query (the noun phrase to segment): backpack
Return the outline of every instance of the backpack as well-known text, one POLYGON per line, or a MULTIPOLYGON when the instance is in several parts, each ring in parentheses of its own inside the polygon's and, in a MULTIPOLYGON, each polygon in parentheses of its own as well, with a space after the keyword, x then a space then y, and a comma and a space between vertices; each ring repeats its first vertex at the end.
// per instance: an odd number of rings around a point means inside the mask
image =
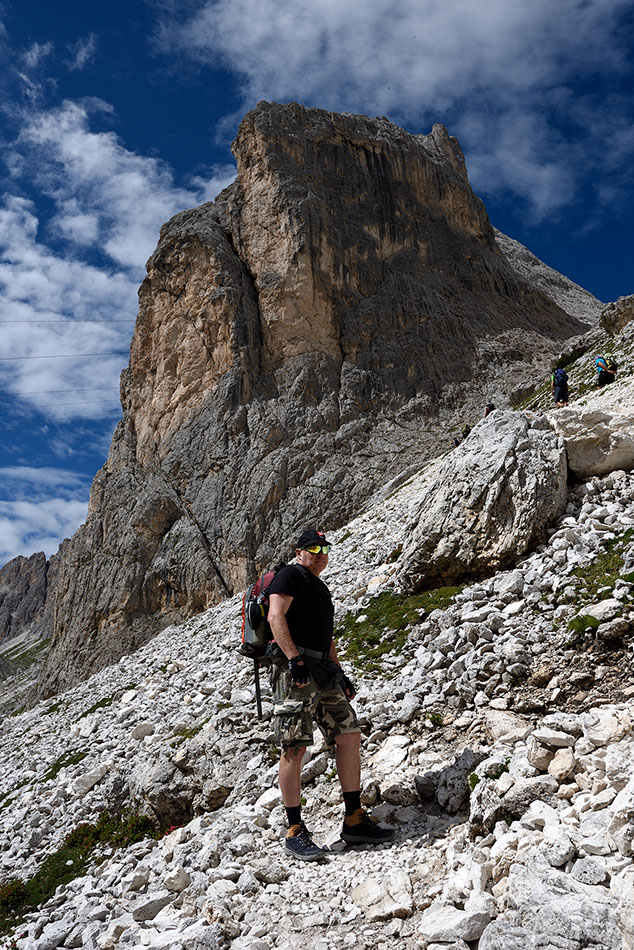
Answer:
POLYGON ((553 376, 555 384, 559 384, 560 385, 566 383, 568 379, 566 371, 563 369, 555 369, 553 376))
MULTIPOLYGON (((268 620, 269 598, 270 586, 274 578, 281 569, 287 566, 284 561, 261 575, 246 591, 243 597, 241 642, 239 653, 254 660, 254 668, 256 700, 258 719, 262 719, 262 710, 259 675, 260 665, 266 665, 269 659, 265 657, 268 644, 273 640, 272 633, 268 620)), ((308 583, 307 570, 299 565, 295 565, 304 579, 308 583)))
POLYGON ((606 361, 606 367, 608 371, 612 372, 616 372, 618 365, 615 359, 609 357, 606 361))
POLYGON ((250 658, 257 659, 262 658, 265 654, 267 645, 272 639, 272 632, 267 618, 268 614, 270 585, 278 572, 288 565, 282 562, 260 576, 246 591, 243 598, 242 613, 242 631, 239 652, 250 658))

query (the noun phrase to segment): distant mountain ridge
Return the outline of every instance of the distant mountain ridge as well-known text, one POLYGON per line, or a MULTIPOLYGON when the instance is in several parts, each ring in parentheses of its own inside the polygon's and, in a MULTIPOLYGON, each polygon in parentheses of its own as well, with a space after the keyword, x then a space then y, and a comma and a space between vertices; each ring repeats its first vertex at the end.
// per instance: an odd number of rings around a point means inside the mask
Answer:
POLYGON ((108 460, 93 482, 87 521, 64 547, 55 590, 51 648, 41 677, 40 692, 48 695, 129 652, 169 621, 192 614, 240 589, 257 568, 288 552, 298 524, 342 525, 380 487, 400 472, 444 451, 453 442, 451 427, 460 416, 474 414, 490 398, 503 405, 513 390, 531 385, 563 344, 595 323, 598 303, 547 268, 526 271, 524 253, 492 228, 481 200, 471 191, 460 146, 439 124, 427 135, 412 135, 384 120, 261 102, 243 121, 234 145, 239 177, 214 203, 181 213, 164 226, 140 293, 140 309, 127 368, 121 379, 123 418, 115 433, 108 460), (579 301, 582 313, 573 314, 552 299, 557 284, 562 302, 579 301))

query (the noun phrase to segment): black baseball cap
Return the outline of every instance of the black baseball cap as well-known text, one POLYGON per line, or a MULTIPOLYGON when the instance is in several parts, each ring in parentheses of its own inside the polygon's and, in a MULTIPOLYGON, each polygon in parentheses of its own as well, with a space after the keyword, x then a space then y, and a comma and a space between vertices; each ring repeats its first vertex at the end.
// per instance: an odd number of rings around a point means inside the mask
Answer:
POLYGON ((304 549, 310 546, 318 544, 332 544, 326 538, 324 533, 315 529, 305 529, 300 535, 296 545, 297 549, 304 549))

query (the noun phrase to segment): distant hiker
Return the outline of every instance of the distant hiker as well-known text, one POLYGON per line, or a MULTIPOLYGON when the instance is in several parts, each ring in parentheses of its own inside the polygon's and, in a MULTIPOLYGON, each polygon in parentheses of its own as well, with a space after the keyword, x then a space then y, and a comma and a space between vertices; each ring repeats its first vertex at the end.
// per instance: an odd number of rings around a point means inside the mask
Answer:
POLYGON ((485 405, 483 413, 483 418, 486 418, 490 413, 490 412, 494 411, 495 407, 492 403, 489 403, 485 405))
POLYGON ((310 528, 302 532, 297 542, 296 564, 288 565, 277 573, 270 586, 268 620, 273 634, 278 661, 271 666, 271 683, 273 691, 275 736, 282 750, 279 765, 279 783, 289 826, 284 845, 285 850, 296 858, 306 861, 318 860, 326 854, 325 850, 316 845, 301 818, 301 767, 304 753, 313 740, 313 720, 317 723, 329 746, 336 746, 336 765, 346 807, 341 836, 345 842, 380 843, 391 840, 394 832, 375 823, 361 806, 360 753, 360 730, 351 702, 357 690, 339 664, 333 637, 334 609, 329 590, 319 576, 327 566, 330 544, 322 532, 310 528))
POLYGON ((556 368, 551 375, 551 392, 554 398, 557 407, 568 406, 568 377, 566 371, 562 368, 556 368))
POLYGON ((471 427, 466 423, 464 423, 461 428, 460 435, 454 438, 454 445, 457 446, 469 435, 471 431, 471 427))
POLYGON ((611 356, 606 358, 599 356, 595 356, 595 366, 598 372, 598 376, 596 388, 599 389, 614 382, 618 366, 616 360, 611 356))

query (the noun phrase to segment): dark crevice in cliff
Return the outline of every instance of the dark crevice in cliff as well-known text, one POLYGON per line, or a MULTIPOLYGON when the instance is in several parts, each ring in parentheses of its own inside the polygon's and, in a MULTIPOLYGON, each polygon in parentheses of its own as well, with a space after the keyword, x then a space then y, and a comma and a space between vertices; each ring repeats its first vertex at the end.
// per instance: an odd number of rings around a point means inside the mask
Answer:
POLYGON ((202 526, 192 511, 189 503, 166 472, 152 465, 150 469, 159 479, 164 481, 174 494, 184 514, 195 526, 200 534, 204 546, 210 563, 221 584, 223 589, 227 596, 231 596, 233 592, 224 577, 218 565, 218 557, 214 554, 211 543, 208 538, 202 526))

